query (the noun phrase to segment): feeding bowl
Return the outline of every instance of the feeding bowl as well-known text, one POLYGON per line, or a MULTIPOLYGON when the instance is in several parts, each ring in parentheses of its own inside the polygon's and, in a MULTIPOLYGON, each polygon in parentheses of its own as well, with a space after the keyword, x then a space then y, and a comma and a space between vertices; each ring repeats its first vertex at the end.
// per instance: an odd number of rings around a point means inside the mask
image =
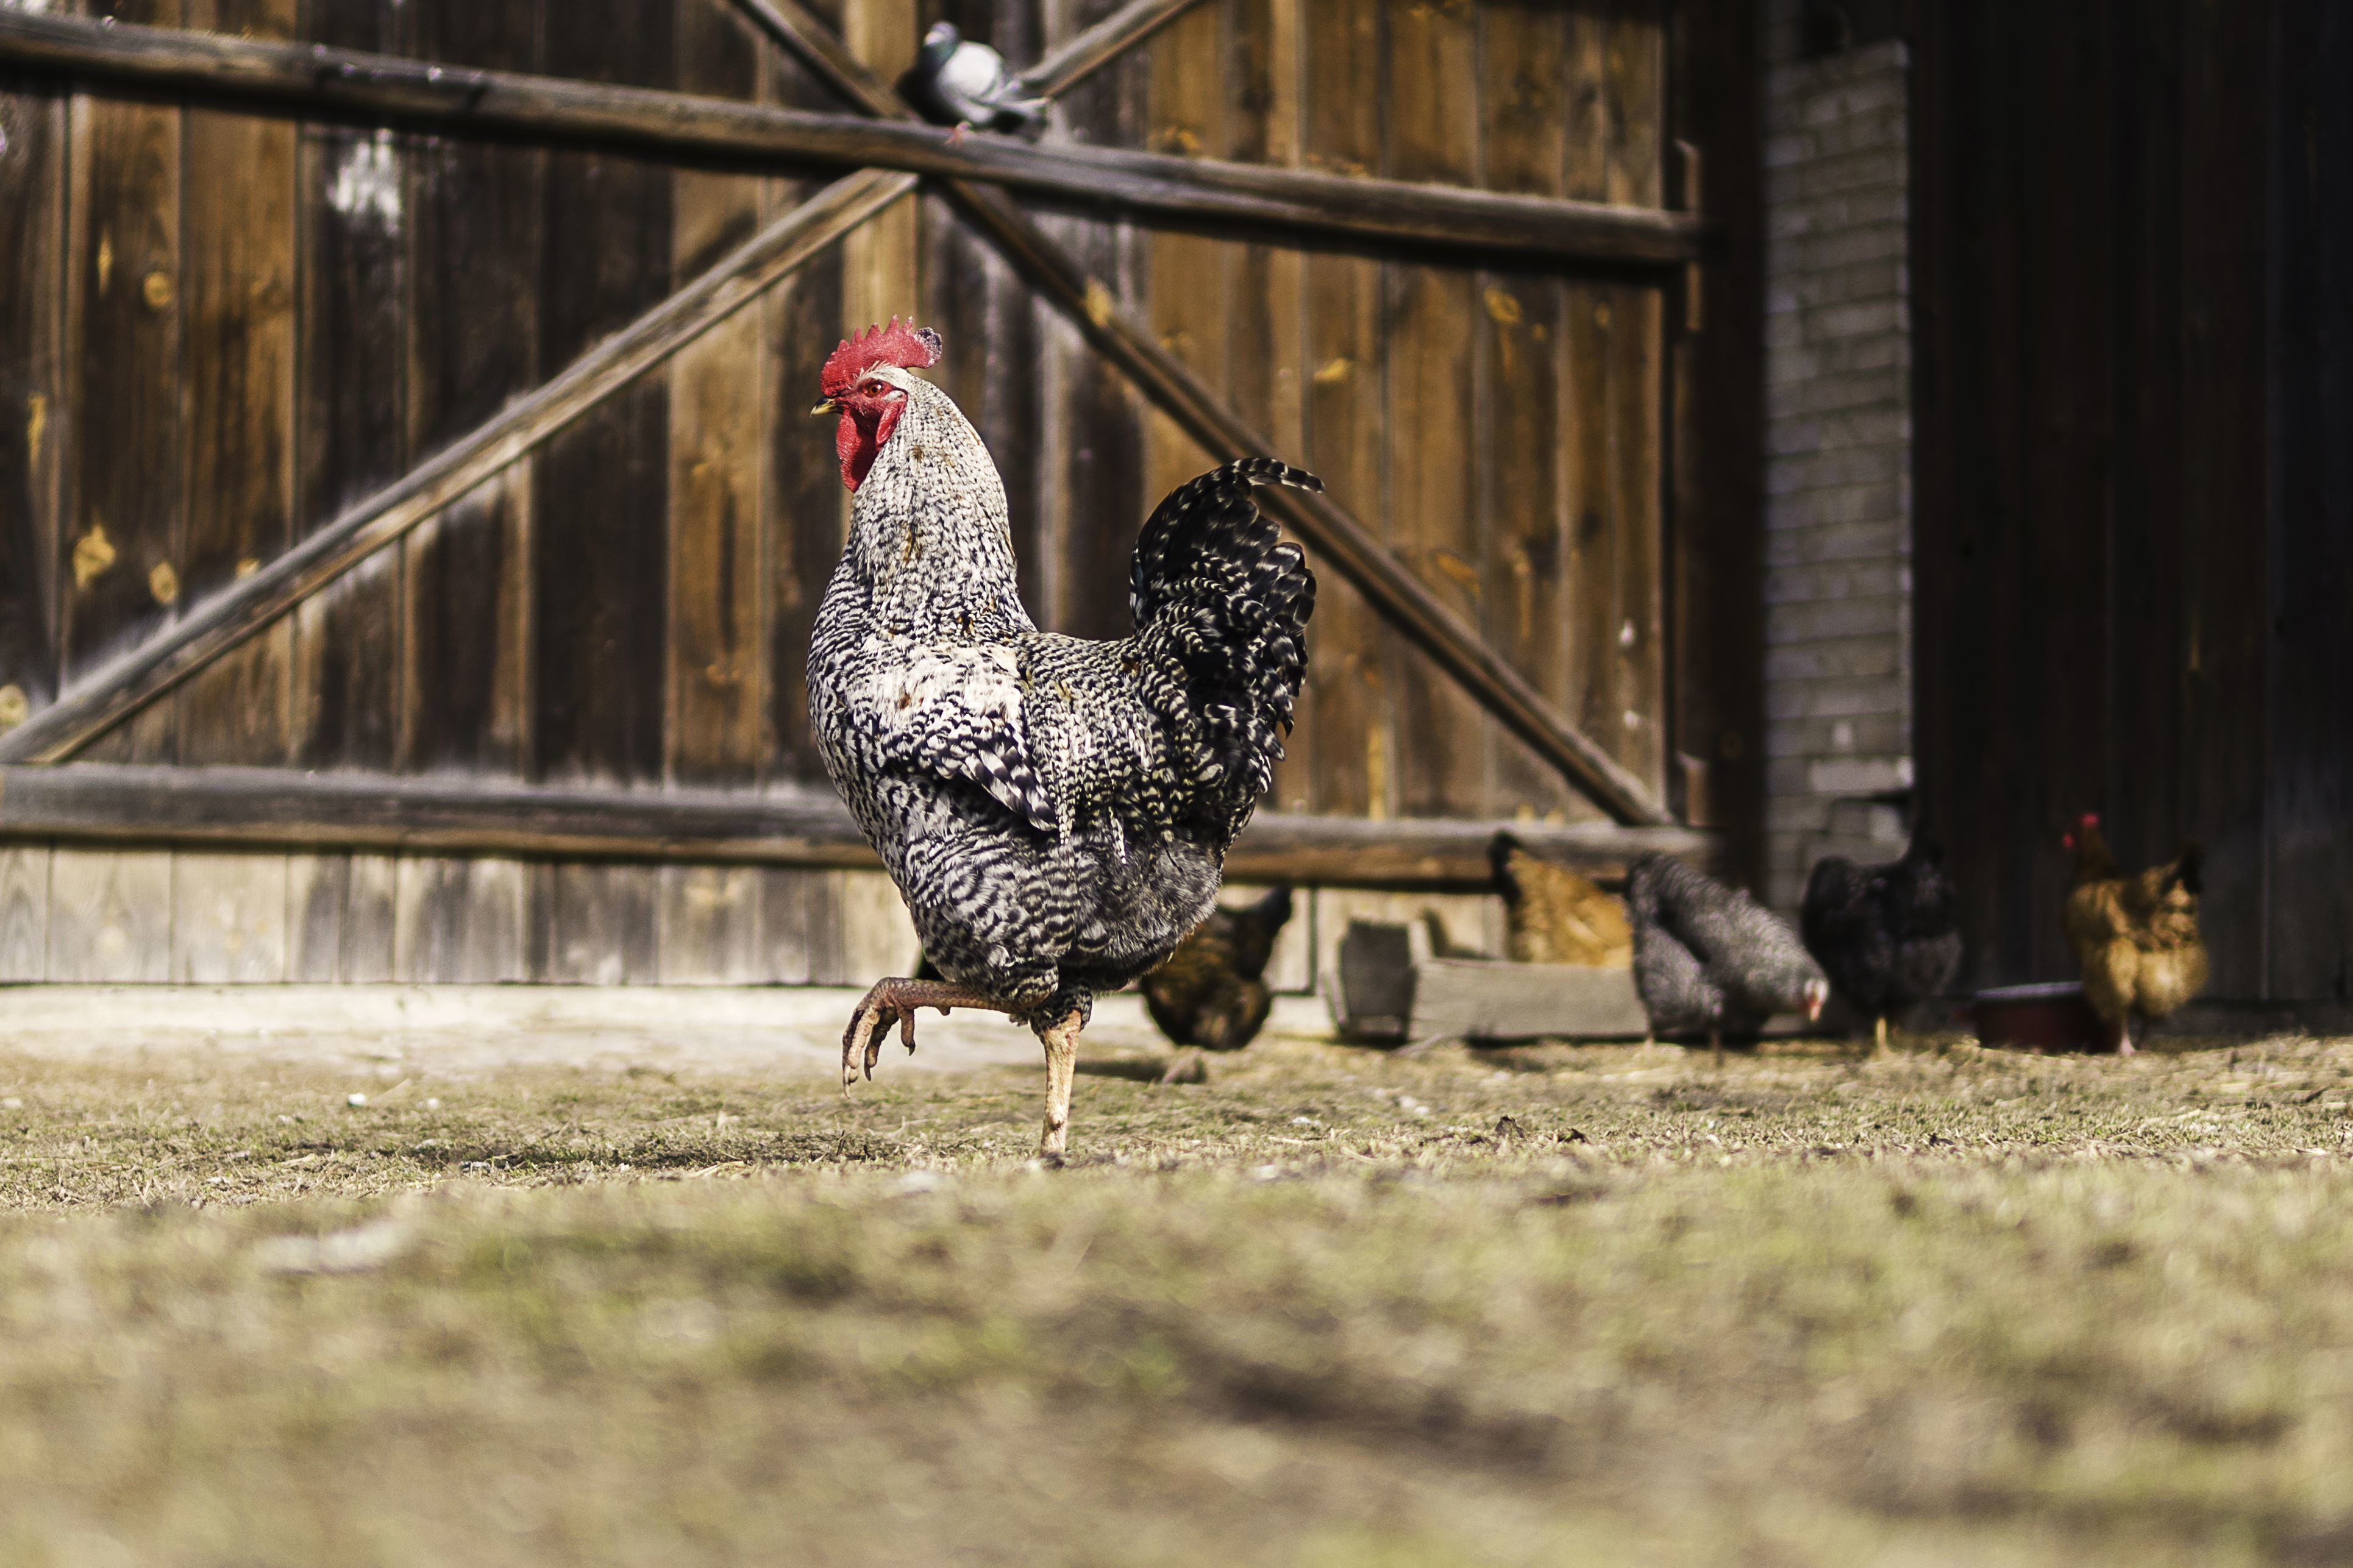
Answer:
POLYGON ((1995 988, 1976 992, 1969 1011, 1981 1045, 2043 1051, 2087 1051, 2111 1048, 2111 1032, 2085 1000, 2080 982, 2060 982, 1995 988))

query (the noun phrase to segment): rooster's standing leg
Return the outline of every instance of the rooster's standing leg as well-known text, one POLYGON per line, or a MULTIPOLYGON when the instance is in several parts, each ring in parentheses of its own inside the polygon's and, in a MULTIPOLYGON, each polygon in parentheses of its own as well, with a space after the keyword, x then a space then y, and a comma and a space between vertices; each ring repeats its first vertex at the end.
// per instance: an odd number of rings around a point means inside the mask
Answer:
POLYGON ((1720 1073, 1724 1067, 1724 1056, 1722 1041, 1722 1034, 1720 1029, 1711 1029, 1709 1037, 1711 1047, 1714 1070, 1720 1073))
POLYGON ((971 987, 945 982, 892 977, 878 981, 861 1000, 844 1036, 842 1063, 844 1089, 856 1081, 861 1067, 869 1080, 880 1055, 884 1034, 894 1021, 899 1026, 901 1038, 911 1055, 915 1048, 914 1015, 923 1006, 937 1007, 944 1016, 955 1005, 1011 1013, 1012 1007, 971 987))
POLYGON ((1888 1049, 1890 1033, 1888 1018, 1883 1014, 1877 1016, 1875 1023, 1875 1034, 1873 1054, 1874 1058, 1884 1055, 1888 1049))
POLYGON ((1065 1152, 1078 1039, 1088 1016, 1084 1010, 1074 1010, 1057 1023, 1037 1030, 1045 1052, 1049 1072, 1049 1100, 1041 1139, 1041 1156, 1058 1162, 1065 1152))

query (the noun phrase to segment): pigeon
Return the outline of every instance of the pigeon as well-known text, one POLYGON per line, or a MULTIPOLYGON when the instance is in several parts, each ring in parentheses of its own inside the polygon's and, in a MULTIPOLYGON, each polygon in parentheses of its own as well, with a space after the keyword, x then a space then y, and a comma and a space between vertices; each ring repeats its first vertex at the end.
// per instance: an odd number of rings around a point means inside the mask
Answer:
POLYGON ((942 20, 928 29, 916 61, 902 85, 909 100, 926 118, 937 123, 1036 135, 1047 125, 1047 100, 1021 96, 1020 85, 997 51, 986 45, 965 40, 955 25, 942 20))

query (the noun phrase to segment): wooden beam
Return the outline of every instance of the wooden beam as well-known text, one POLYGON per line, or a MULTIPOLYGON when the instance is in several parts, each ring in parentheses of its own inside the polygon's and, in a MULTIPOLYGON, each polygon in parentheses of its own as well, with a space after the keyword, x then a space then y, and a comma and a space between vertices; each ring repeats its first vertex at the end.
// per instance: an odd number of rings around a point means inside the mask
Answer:
MULTIPOLYGON (((1325 495, 1274 488, 1261 492, 1270 505, 1384 617, 1448 673, 1465 691, 1622 825, 1664 826, 1676 819, 1647 784, 1561 715, 1532 684, 1449 609, 1365 527, 1325 495)), ((1129 319, 1108 289, 999 190, 965 181, 947 181, 944 188, 953 204, 991 240, 1013 268, 1069 316, 1093 346, 1213 457, 1283 456, 1150 332, 1129 319)), ((857 101, 906 112, 893 94, 885 104, 880 84, 853 61, 845 72, 846 90, 857 101)), ((796 52, 818 53, 821 44, 804 38, 796 52)))
POLYGON ((1135 0, 1131 4, 1065 41, 1019 75, 1020 85, 1028 94, 1052 99, 1060 96, 1077 81, 1139 45, 1196 4, 1199 0, 1135 0))
MULTIPOLYGON (((0 10, 0 67, 174 91, 298 114, 396 122, 446 134, 487 132, 582 142, 757 167, 876 167, 1004 185, 1062 205, 1209 229, 1388 248, 1403 246, 1509 262, 1648 267, 1678 266, 1701 253, 1704 226, 1686 214, 1070 144, 1037 147, 1012 137, 952 132, 903 120, 814 113, 752 103, 520 74, 442 68, 398 58, 0 10)), ((771 0, 767 9, 790 30, 791 19, 771 0)))
MULTIPOLYGON (((873 868, 877 863, 847 810, 830 790, 791 788, 755 794, 677 790, 650 794, 351 773, 301 773, 277 769, 156 767, 81 763, 62 767, 0 767, 0 844, 56 842, 628 859, 643 861, 873 868)), ((1368 821, 1261 813, 1228 856, 1227 875, 1240 880, 1385 887, 1482 888, 1488 882, 1487 842, 1505 826, 1535 852, 1608 880, 1621 876, 1632 857, 1653 850, 1704 861, 1715 852, 1711 837, 1690 830, 1464 821, 1368 821)))
POLYGON ((362 500, 291 550, 195 606, 189 614, 106 664, 47 707, 0 739, 0 763, 58 763, 279 617, 312 594, 550 438, 611 393, 657 365, 916 185, 913 175, 879 170, 863 172, 834 184, 724 258, 706 274, 602 343, 559 375, 397 481, 362 500))

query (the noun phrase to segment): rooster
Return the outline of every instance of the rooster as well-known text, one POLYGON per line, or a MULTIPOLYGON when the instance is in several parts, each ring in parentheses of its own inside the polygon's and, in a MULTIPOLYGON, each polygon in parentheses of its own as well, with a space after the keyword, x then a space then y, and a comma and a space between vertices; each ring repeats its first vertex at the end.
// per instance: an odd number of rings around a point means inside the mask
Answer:
POLYGON ((2117 1054, 2133 1054, 2132 1025, 2135 1018, 2154 1022, 2168 1016, 2205 987, 2210 963, 2197 921, 2203 853, 2195 842, 2186 845, 2175 862, 2125 877, 2105 839, 2097 815, 2086 814, 2062 843, 2076 856, 2076 880, 2066 903, 2065 932, 2082 972, 2084 998, 2108 1027, 2117 1054))
POLYGON ((1720 1066, 1724 1036, 1753 1036, 1776 1013, 1802 1009, 1810 1022, 1818 1019, 1830 994, 1828 980, 1788 925, 1749 896, 1671 858, 1654 853, 1642 856, 1629 867, 1627 909, 1633 932, 1633 966, 1637 990, 1656 1034, 1705 1032, 1720 1066))
POLYGON ((1001 1010, 1039 1036, 1050 1073, 1042 1153, 1063 1155, 1077 1044, 1096 994, 1156 966, 1212 910, 1226 851, 1269 786, 1304 677, 1315 584, 1303 557, 1255 508, 1253 486, 1278 483, 1316 491, 1319 479, 1269 458, 1243 458, 1196 479, 1166 496, 1142 528, 1130 573, 1134 636, 1096 642, 1039 632, 1019 600, 1005 492, 987 450, 952 399, 916 373, 938 363, 939 336, 894 320, 840 344, 823 367, 818 414, 839 414, 835 447, 852 501, 849 536, 813 627, 807 678, 811 725, 830 778, 901 890, 940 981, 883 978, 860 1002, 843 1038, 844 1087, 872 1070, 891 1025, 912 1052, 918 1007, 1001 1010))
POLYGON ((1883 1050, 1888 1043, 1889 1017, 1942 992, 1957 973, 1963 952, 1955 893, 1936 848, 1915 838, 1900 860, 1864 868, 1841 857, 1824 857, 1812 868, 1801 910, 1801 928, 1807 947, 1841 994, 1874 1018, 1874 1050, 1883 1050))

